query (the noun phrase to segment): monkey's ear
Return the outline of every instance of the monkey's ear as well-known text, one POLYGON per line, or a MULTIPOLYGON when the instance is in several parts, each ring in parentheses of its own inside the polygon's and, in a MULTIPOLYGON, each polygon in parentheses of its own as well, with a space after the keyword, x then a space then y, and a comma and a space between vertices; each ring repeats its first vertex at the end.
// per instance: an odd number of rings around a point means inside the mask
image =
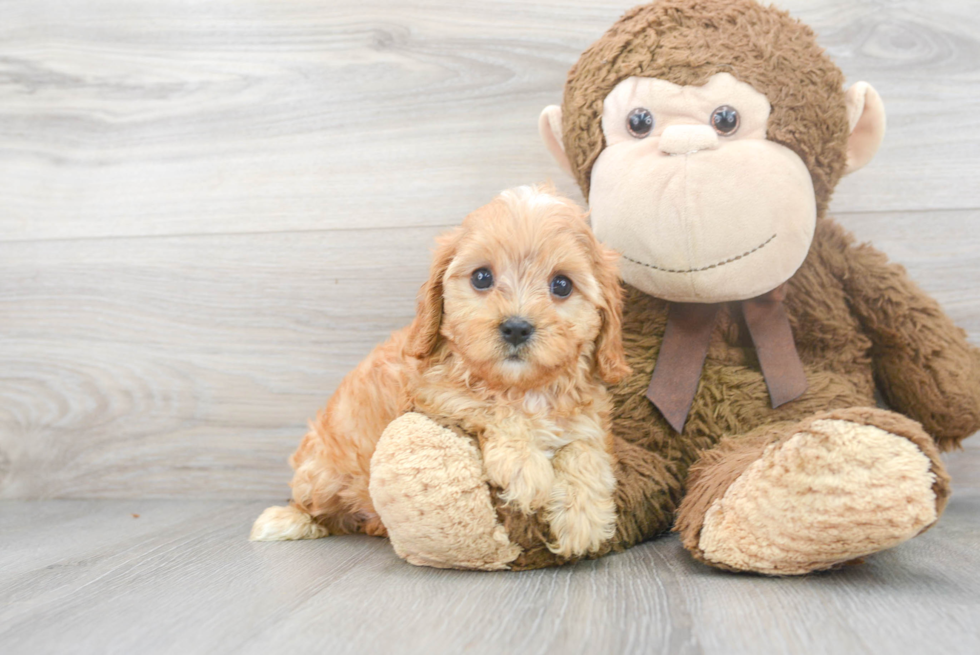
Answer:
POLYGON ((562 170, 574 177, 570 163, 564 150, 562 132, 562 111, 560 106, 554 105, 548 105, 541 113, 539 117, 539 132, 546 146, 562 170))
POLYGON ((871 85, 863 81, 855 84, 846 91, 845 98, 850 130, 847 146, 847 163, 845 174, 849 174, 861 168, 873 158, 882 142, 886 126, 886 116, 881 98, 871 85))

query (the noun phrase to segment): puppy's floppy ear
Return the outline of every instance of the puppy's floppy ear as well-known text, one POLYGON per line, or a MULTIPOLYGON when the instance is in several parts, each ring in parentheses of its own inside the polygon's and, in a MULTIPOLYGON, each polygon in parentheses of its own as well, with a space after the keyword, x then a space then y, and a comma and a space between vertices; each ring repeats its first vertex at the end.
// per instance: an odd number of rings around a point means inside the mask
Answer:
POLYGON ((439 236, 428 279, 421 288, 418 300, 416 316, 410 327, 405 349, 406 354, 419 358, 428 357, 433 351, 438 340, 443 311, 443 279, 449 266, 455 255, 462 232, 460 227, 452 232, 439 236))
POLYGON ((602 296, 600 308, 603 323, 596 341, 595 356, 596 371, 603 381, 609 384, 616 384, 632 371, 626 360, 622 339, 622 313, 623 291, 616 262, 618 254, 595 240, 595 276, 602 296))

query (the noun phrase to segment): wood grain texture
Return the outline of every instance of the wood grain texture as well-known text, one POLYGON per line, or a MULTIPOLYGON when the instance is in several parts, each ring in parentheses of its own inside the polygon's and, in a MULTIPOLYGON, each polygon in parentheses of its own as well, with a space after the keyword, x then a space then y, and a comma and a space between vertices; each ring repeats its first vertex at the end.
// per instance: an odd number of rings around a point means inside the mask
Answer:
POLYGON ((38 241, 27 244, 0 244, 0 315, 4 316, 3 366, 0 378, 0 448, 8 460, 2 494, 10 497, 213 495, 235 498, 288 494, 289 469, 285 462, 312 417, 342 376, 393 330, 408 323, 413 316, 415 292, 427 275, 426 253, 436 230, 423 228, 207 237, 175 237, 129 240, 38 241))
MULTIPOLYGON (((100 497, 198 497, 259 498, 288 494, 289 470, 285 463, 310 419, 343 377, 375 344, 412 319, 415 293, 427 274, 426 254, 439 227, 241 235, 34 241, 27 243, 0 243, 0 308, 4 329, 0 383, 0 451, 4 456, 0 495, 12 498, 100 497)), ((980 295, 974 278, 962 272, 980 269, 980 237, 954 234, 964 220, 980 220, 980 212, 930 212, 931 232, 922 235, 920 213, 843 216, 862 238, 868 233, 894 235, 876 243, 897 255, 961 325, 969 326, 974 342, 980 342, 980 295)))
MULTIPOLYGON (((266 498, 286 495, 287 458, 310 419, 346 372, 392 330, 409 321, 433 237, 507 186, 553 178, 564 192, 582 199, 537 141, 536 120, 542 105, 558 101, 568 67, 633 1, 449 2, 219 0, 202 4, 174 0, 0 1, 0 498, 163 497, 266 498)), ((980 344, 980 17, 971 1, 796 0, 780 3, 813 27, 851 80, 867 79, 883 94, 889 114, 889 133, 877 160, 842 184, 831 207, 843 224, 899 260, 980 344)))
MULTIPOLYGON (((623 553, 565 568, 516 573, 461 572, 412 567, 397 558, 386 540, 357 536, 288 543, 250 543, 244 535, 263 503, 234 501, 21 501, 0 503, 0 647, 6 655, 76 652, 107 653, 405 653, 720 654, 977 653, 980 645, 980 491, 975 484, 954 493, 944 522, 919 538, 840 571, 788 579, 729 574, 693 562, 675 537, 656 540, 623 553)), ((980 462, 980 451, 971 452, 974 467, 980 462)))
MULTIPOLYGON (((6 1, 0 26, 2 98, 0 105, 0 177, 5 183, 0 231, 3 240, 78 237, 323 229, 356 226, 386 227, 453 222, 502 188, 552 176, 574 191, 538 142, 535 120, 543 105, 559 101, 566 72, 577 57, 634 1, 548 0, 525 2, 346 0, 227 0, 212 2, 101 0, 73 3, 62 0, 6 1)), ((881 92, 889 113, 890 132, 879 157, 865 172, 843 183, 836 197, 838 212, 980 207, 976 153, 980 147, 980 16, 971 0, 889 2, 870 0, 796 0, 780 3, 812 26, 851 80, 867 79, 881 92)))

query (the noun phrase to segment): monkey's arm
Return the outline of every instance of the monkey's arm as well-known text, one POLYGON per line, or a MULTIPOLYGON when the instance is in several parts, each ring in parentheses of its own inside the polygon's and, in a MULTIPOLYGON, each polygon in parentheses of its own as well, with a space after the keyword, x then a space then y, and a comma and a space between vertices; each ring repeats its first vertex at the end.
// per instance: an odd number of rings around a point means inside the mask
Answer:
MULTIPOLYGON (((616 486, 614 497, 617 518, 613 537, 601 545, 598 550, 588 554, 589 558, 602 556, 610 552, 620 552, 670 529, 676 508, 680 501, 682 487, 675 466, 656 453, 628 442, 620 437, 613 437, 616 486)), ((563 564, 570 560, 549 550, 546 544, 554 538, 543 512, 525 514, 502 499, 498 490, 493 488, 492 496, 497 516, 504 526, 511 541, 521 547, 522 553, 508 565, 512 569, 519 570, 532 569, 563 564)))
POLYGON ((943 451, 956 447, 961 440, 980 429, 980 349, 968 343, 965 332, 954 324, 935 300, 921 290, 908 276, 903 267, 888 262, 885 255, 870 246, 853 244, 853 238, 838 227, 844 258, 843 281, 854 310, 872 341, 876 378, 890 406, 920 422, 935 439, 943 451))

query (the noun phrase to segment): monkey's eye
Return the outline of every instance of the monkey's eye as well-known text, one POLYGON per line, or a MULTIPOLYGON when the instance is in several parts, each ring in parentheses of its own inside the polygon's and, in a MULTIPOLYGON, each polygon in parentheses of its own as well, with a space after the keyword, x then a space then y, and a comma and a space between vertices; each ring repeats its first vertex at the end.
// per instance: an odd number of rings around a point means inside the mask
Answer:
POLYGON ((550 290, 553 295, 559 298, 567 298, 572 291, 573 286, 571 280, 567 277, 563 275, 556 275, 551 281, 550 290))
POLYGON ((711 116, 711 124, 718 133, 723 136, 730 136, 736 132, 740 124, 739 115, 736 109, 727 105, 723 105, 714 110, 711 116))
POLYGON ((629 114, 627 118, 627 128, 630 134, 636 138, 641 139, 649 135, 653 128, 654 124, 654 118, 651 112, 645 108, 635 108, 629 114))
POLYGON ((493 275, 489 268, 484 267, 474 271, 471 276, 471 283, 474 288, 478 290, 487 290, 493 286, 493 275))

